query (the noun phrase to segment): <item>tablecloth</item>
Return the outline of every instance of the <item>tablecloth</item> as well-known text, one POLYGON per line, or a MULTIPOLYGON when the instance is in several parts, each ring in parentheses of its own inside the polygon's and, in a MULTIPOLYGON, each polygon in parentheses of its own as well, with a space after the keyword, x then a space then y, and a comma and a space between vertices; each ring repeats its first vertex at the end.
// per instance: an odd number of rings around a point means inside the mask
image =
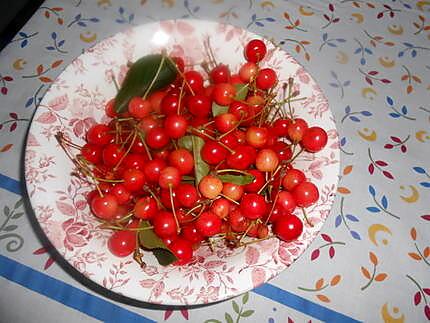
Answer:
MULTIPOLYGON (((423 322, 430 319, 430 140, 430 2, 397 0, 288 1, 168 0, 157 1, 137 0, 122 1, 108 0, 46 0, 0 55, 0 322, 74 322, 78 321, 135 322, 283 322, 323 321, 338 322, 423 322), (331 212, 320 234, 302 256, 278 277, 248 293, 226 301, 201 307, 170 308, 130 301, 77 278, 72 269, 48 248, 43 234, 32 217, 23 179, 23 151, 26 133, 37 105, 52 82, 75 57, 102 39, 132 26, 153 21, 176 18, 190 18, 221 21, 242 27, 272 40, 294 56, 316 80, 328 98, 340 136, 341 161, 338 192, 331 212)), ((310 175, 318 178, 318 171, 310 175)))

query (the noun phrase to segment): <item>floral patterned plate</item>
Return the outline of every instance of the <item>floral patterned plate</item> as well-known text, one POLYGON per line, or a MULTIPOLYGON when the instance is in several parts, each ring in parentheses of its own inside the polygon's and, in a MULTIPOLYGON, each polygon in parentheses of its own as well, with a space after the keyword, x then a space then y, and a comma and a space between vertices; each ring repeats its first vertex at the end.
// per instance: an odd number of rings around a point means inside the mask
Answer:
POLYGON ((75 59, 60 75, 43 98, 34 116, 27 141, 25 164, 25 174, 28 193, 37 218, 44 232, 61 255, 75 268, 90 279, 109 290, 144 302, 175 305, 199 304, 219 301, 245 292, 267 281, 285 269, 304 252, 320 230, 331 209, 337 186, 339 165, 339 153, 337 132, 326 98, 311 76, 288 54, 267 42, 268 54, 263 62, 264 66, 274 68, 280 76, 280 81, 284 82, 290 77, 294 77, 297 90, 305 100, 293 103, 295 114, 303 118, 313 125, 319 125, 328 131, 329 139, 327 147, 319 154, 302 154, 296 162, 297 167, 304 170, 306 174, 320 188, 320 200, 306 211, 313 226, 305 225, 303 235, 296 241, 287 243, 274 238, 231 251, 225 248, 218 248, 213 252, 202 246, 196 253, 192 264, 183 267, 173 266, 161 267, 151 253, 145 253, 144 260, 147 266, 142 268, 130 258, 116 258, 107 250, 106 241, 110 232, 98 229, 98 223, 90 213, 84 196, 90 188, 71 174, 73 165, 58 145, 54 136, 59 131, 65 132, 75 143, 82 143, 86 132, 93 123, 106 121, 104 114, 104 104, 117 93, 111 78, 113 74, 120 83, 127 70, 127 62, 136 60, 144 55, 166 49, 168 53, 184 57, 187 63, 203 62, 204 58, 203 42, 209 38, 212 48, 218 61, 228 64, 235 71, 243 61, 242 50, 247 41, 258 36, 242 29, 228 25, 198 20, 176 20, 147 24, 124 31, 97 44, 75 59))

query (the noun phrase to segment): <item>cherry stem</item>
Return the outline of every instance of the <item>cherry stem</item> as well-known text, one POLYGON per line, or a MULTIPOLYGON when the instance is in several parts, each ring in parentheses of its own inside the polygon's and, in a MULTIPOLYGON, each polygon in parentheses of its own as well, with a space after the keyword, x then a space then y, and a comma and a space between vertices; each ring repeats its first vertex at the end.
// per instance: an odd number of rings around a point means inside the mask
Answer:
POLYGON ((268 236, 264 238, 256 239, 255 239, 251 241, 245 242, 240 244, 239 247, 241 247, 256 243, 266 240, 271 239, 275 237, 275 235, 270 235, 272 236, 268 236))
POLYGON ((129 218, 133 216, 133 212, 130 212, 123 217, 115 221, 116 223, 120 224, 120 223, 125 221, 129 219, 129 218))
POLYGON ((169 192, 171 205, 172 209, 172 213, 173 213, 177 229, 177 234, 180 234, 181 230, 177 217, 175 209, 175 207, 173 199, 173 193, 172 186, 173 185, 169 184, 169 192))
MULTIPOLYGON (((294 155, 291 159, 286 162, 286 164, 290 164, 293 163, 294 160, 303 152, 303 148, 301 148, 296 155, 294 155)), ((295 150, 296 144, 294 144, 294 147, 293 151, 295 150)))
POLYGON ((219 193, 221 194, 218 195, 224 198, 237 205, 240 205, 240 203, 223 194, 219 193))
POLYGON ((310 227, 313 227, 314 226, 311 222, 307 216, 307 213, 304 207, 301 208, 306 222, 310 227))
POLYGON ((244 116, 242 113, 241 118, 233 128, 224 133, 218 137, 218 141, 219 140, 236 130, 240 125, 243 122, 244 116))
POLYGON ((144 189, 145 191, 149 192, 151 196, 155 199, 159 207, 160 207, 165 210, 167 208, 164 205, 157 196, 149 187, 145 186, 144 189))
POLYGON ((189 89, 192 95, 194 96, 195 94, 191 86, 186 80, 184 73, 182 73, 174 61, 168 56, 166 56, 169 61, 174 65, 178 73, 182 78, 185 83, 189 89))
MULTIPOLYGON (((116 171, 125 158, 129 153, 130 152, 135 141, 137 136, 137 132, 135 130, 132 134, 133 134, 133 137, 131 142, 123 156, 120 159, 113 169, 114 173, 116 171)), ((123 146, 127 143, 128 139, 131 135, 131 134, 129 136, 123 144, 123 146)))
POLYGON ((145 141, 145 138, 143 133, 142 130, 138 129, 137 128, 139 137, 140 138, 143 145, 145 149, 147 155, 149 159, 149 160, 153 160, 152 154, 151 154, 150 150, 145 141))
POLYGON ((212 140, 217 142, 227 150, 231 153, 232 153, 236 152, 229 147, 220 141, 219 141, 214 137, 208 134, 207 134, 199 129, 191 126, 188 128, 193 131, 197 132, 202 135, 212 140))
POLYGON ((179 100, 177 110, 177 115, 180 115, 181 106, 183 95, 183 91, 184 87, 185 79, 183 79, 179 96, 179 100))
POLYGON ((203 206, 205 205, 203 204, 198 204, 186 212, 186 215, 193 214, 193 210, 194 211, 203 206))
POLYGON ((249 176, 253 176, 251 174, 245 171, 236 169, 223 169, 219 170, 216 170, 216 174, 226 173, 233 172, 249 176))
POLYGON ((159 65, 155 75, 154 76, 150 84, 144 94, 143 99, 146 99, 147 96, 151 90, 157 79, 160 73, 166 58, 166 56, 167 55, 163 54, 159 65))
POLYGON ((271 210, 270 210, 269 214, 264 223, 266 226, 270 219, 270 218, 272 215, 276 205, 276 203, 278 199, 280 191, 278 189, 278 191, 274 199, 271 210))
POLYGON ((271 176, 266 182, 260 189, 257 193, 257 194, 261 194, 261 193, 269 184, 269 183, 273 181, 276 175, 284 166, 280 165, 279 164, 271 176))

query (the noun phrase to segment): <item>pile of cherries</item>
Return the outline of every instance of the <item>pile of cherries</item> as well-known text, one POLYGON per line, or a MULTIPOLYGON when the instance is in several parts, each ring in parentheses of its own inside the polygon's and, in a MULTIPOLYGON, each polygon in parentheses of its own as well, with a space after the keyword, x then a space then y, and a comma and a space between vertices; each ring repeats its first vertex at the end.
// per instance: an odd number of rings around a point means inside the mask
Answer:
POLYGON ((205 72, 186 68, 182 58, 171 58, 178 71, 177 79, 165 88, 154 92, 146 97, 133 97, 128 103, 128 111, 117 113, 114 108, 114 98, 106 104, 106 115, 113 119, 107 124, 96 124, 87 131, 86 140, 75 160, 80 170, 97 185, 87 197, 92 213, 113 231, 107 245, 114 255, 124 257, 136 251, 138 233, 151 229, 178 259, 176 264, 190 263, 194 251, 202 244, 213 246, 216 242, 223 241, 227 247, 233 248, 276 236, 285 241, 298 239, 303 230, 303 221, 307 221, 305 208, 317 202, 319 195, 317 187, 307 179, 302 171, 293 167, 293 161, 303 151, 318 152, 327 144, 327 134, 321 127, 309 127, 305 120, 294 117, 290 104, 296 99, 299 93, 293 91, 293 79, 280 86, 277 74, 273 69, 260 66, 267 50, 263 40, 253 39, 247 43, 244 49, 245 62, 236 74, 232 74, 228 66, 214 61, 203 65, 205 72), (192 140, 193 136, 203 142, 200 151, 193 151, 198 146, 182 144, 185 138, 192 140), (151 226, 141 227, 141 221, 147 221, 151 226), (283 91, 283 99, 279 94, 275 91, 283 91), (195 182, 199 173, 202 179, 195 182), (294 212, 302 207, 303 212, 294 212))

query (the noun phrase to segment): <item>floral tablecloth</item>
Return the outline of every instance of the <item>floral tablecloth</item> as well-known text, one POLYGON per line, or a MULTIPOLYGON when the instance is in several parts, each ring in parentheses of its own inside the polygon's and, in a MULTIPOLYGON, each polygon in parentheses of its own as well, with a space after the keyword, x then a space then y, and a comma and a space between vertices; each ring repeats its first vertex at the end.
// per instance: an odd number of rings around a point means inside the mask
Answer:
MULTIPOLYGON (((385 1, 346 0, 329 2, 313 0, 299 1, 228 1, 224 0, 182 1, 47 0, 35 13, 31 19, 0 54, 0 284, 2 292, 0 310, 2 322, 28 322, 123 321, 260 322, 345 321, 423 322, 430 319, 430 146, 430 1, 385 1), (175 18, 190 18, 220 21, 245 28, 271 40, 293 55, 312 75, 328 97, 340 136, 341 161, 338 192, 331 212, 320 234, 305 253, 290 268, 268 283, 234 299, 206 306, 186 308, 160 307, 128 300, 88 282, 84 284, 56 254, 50 251, 31 213, 23 181, 23 149, 27 130, 38 103, 55 78, 76 56, 102 39, 132 26, 154 21, 175 18)), ((318 178, 319 174, 310 168, 310 176, 318 178)))

